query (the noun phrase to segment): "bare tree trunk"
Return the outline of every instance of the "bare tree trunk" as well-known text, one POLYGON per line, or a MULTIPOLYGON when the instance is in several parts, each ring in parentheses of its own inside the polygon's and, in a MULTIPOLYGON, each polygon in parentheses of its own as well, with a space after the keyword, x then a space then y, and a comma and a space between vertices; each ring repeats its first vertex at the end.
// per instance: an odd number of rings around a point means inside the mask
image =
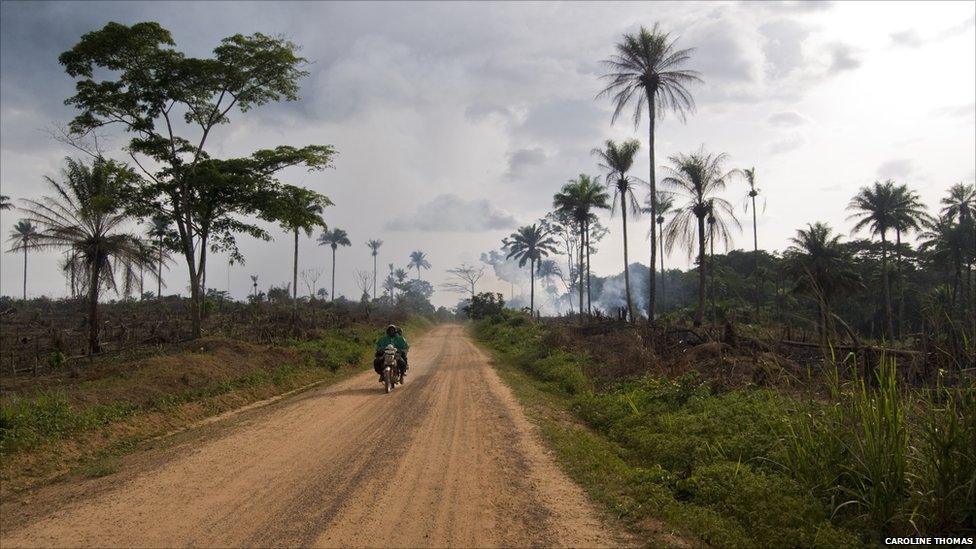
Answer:
POLYGON ((760 313, 760 308, 761 292, 759 274, 758 234, 757 231, 757 216, 755 199, 755 195, 751 195, 753 215, 754 243, 754 268, 753 275, 755 278, 755 314, 756 322, 759 323, 760 313))
POLYGON ((580 223, 580 233, 579 240, 580 244, 578 261, 579 267, 577 275, 577 279, 579 295, 579 313, 582 320, 583 313, 584 291, 583 284, 584 262, 583 251, 584 245, 585 221, 581 220, 580 223))
POLYGON ((332 263, 331 284, 331 301, 335 301, 335 271, 336 265, 335 267, 336 257, 336 247, 332 247, 332 259, 333 259, 332 263))
POLYGON ((24 259, 23 282, 23 300, 26 301, 26 297, 28 264, 28 250, 25 242, 24 249, 24 259))
POLYGON ((373 290, 373 299, 376 300, 377 286, 377 278, 378 274, 377 265, 377 253, 375 252, 373 253, 374 263, 374 267, 373 290))
POLYGON ((535 315, 534 302, 534 275, 535 269, 534 267, 535 263, 535 259, 530 259, 530 313, 533 319, 535 315))
POLYGON ((158 243, 158 261, 157 284, 157 299, 161 299, 162 295, 161 293, 162 281, 163 252, 163 247, 162 236, 160 235, 158 243))
POLYGON ((624 247, 624 267, 625 289, 627 305, 627 312, 631 322, 635 321, 633 310, 629 277, 629 265, 628 252, 627 229, 626 200, 626 193, 620 192, 621 202, 621 206, 624 247))
POLYGON ((896 228, 896 274, 898 286, 898 300, 899 298, 897 317, 897 322, 896 327, 897 331, 895 335, 900 338, 904 327, 904 314, 905 300, 904 291, 905 283, 903 275, 901 247, 901 230, 896 228))
POLYGON ((894 328, 890 289, 889 275, 888 270, 887 242, 885 234, 882 232, 882 277, 885 313, 887 333, 888 338, 894 338, 894 328))
POLYGON ((297 319, 298 310, 297 289, 298 263, 298 255, 299 233, 298 229, 294 229, 294 243, 293 266, 293 319, 297 319))
POLYGON ((586 233, 585 237, 586 243, 586 283, 587 305, 587 314, 592 315, 591 283, 590 248, 590 243, 589 220, 586 220, 586 233))
POLYGON ((715 273, 714 240, 714 230, 711 223, 710 225, 709 242, 710 253, 709 278, 709 293, 711 305, 711 321, 713 325, 717 322, 716 292, 715 283, 715 273))
POLYGON ((90 282, 89 295, 89 351, 91 355, 100 352, 99 335, 98 301, 99 291, 99 271, 98 267, 100 263, 99 251, 96 250, 96 259, 93 263, 90 282))
POLYGON ((705 239, 704 216, 698 216, 698 226, 699 252, 698 257, 699 279, 698 302, 698 306, 694 323, 695 326, 701 326, 703 321, 705 292, 705 239))
POLYGON ((657 216, 657 203, 655 170, 655 130, 656 108, 653 90, 646 90, 648 104, 649 124, 649 181, 651 197, 651 218, 649 280, 648 322, 654 322, 656 306, 656 279, 655 268, 657 249, 656 227, 655 223, 657 216))
POLYGON ((664 308, 666 301, 666 274, 664 260, 664 254, 665 256, 663 241, 663 223, 658 226, 659 231, 658 234, 659 243, 660 261, 662 279, 661 280, 661 301, 662 309, 664 308))

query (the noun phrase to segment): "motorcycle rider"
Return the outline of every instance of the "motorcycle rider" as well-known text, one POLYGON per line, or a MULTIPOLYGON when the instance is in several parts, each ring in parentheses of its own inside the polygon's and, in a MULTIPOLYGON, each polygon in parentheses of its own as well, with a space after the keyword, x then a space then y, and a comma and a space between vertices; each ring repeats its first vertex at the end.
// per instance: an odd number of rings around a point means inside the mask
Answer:
POLYGON ((384 335, 377 340, 375 345, 376 351, 374 362, 374 369, 380 377, 379 381, 383 382, 383 351, 387 346, 392 344, 397 350, 397 361, 401 372, 404 376, 408 368, 407 357, 407 352, 410 346, 402 335, 402 331, 395 324, 390 324, 386 329, 384 335))

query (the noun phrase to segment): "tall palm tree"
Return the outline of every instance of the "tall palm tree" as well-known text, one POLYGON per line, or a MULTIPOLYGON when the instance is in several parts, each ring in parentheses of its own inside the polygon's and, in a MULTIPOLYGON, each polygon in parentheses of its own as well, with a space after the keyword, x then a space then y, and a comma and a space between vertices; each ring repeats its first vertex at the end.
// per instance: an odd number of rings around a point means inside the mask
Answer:
POLYGON ((164 238, 169 235, 170 226, 169 219, 163 216, 155 216, 151 218, 151 224, 147 235, 156 243, 157 271, 156 275, 157 279, 157 300, 162 298, 161 290, 163 285, 162 278, 162 271, 164 260, 167 254, 164 245, 164 238))
POLYGON ((737 174, 737 170, 725 171, 724 164, 728 155, 707 153, 703 149, 691 154, 678 154, 668 158, 672 165, 665 168, 666 176, 661 183, 672 188, 677 197, 685 199, 684 204, 675 209, 675 214, 665 228, 665 246, 669 253, 677 243, 686 248, 690 258, 696 248, 699 274, 698 306, 694 325, 701 325, 703 320, 705 292, 705 244, 709 237, 706 233, 706 220, 710 213, 714 219, 711 232, 718 238, 722 238, 727 248, 731 240, 731 228, 741 228, 730 203, 715 194, 724 190, 729 179, 737 174))
POLYGON ((946 274, 951 268, 952 276, 951 283, 946 275, 946 283, 950 288, 949 298, 954 308, 962 278, 962 268, 964 261, 966 235, 964 233, 964 228, 955 222, 954 218, 942 213, 938 218, 931 219, 925 222, 925 230, 918 234, 921 240, 920 249, 934 265, 944 267, 946 274))
MULTIPOLYGON (((655 221, 658 214, 656 200, 655 122, 669 111, 673 112, 683 121, 688 113, 694 111, 694 99, 685 86, 702 81, 698 72, 682 68, 691 57, 693 49, 676 49, 675 41, 656 24, 649 30, 642 26, 637 33, 624 35, 616 47, 616 54, 603 62, 608 72, 602 77, 610 81, 600 96, 610 96, 614 105, 613 121, 633 103, 633 119, 635 126, 639 125, 645 106, 648 114, 649 181, 651 193, 651 266, 655 265, 657 242, 655 236, 655 221)), ((656 301, 655 280, 651 277, 648 311, 649 320, 653 321, 656 301)))
POLYGON ((338 228, 330 230, 325 230, 318 238, 319 245, 330 245, 332 252, 332 265, 331 288, 331 301, 335 300, 335 271, 336 251, 339 246, 351 246, 351 242, 346 231, 338 228))
POLYGON ((581 242, 581 252, 578 257, 579 269, 579 309, 582 315, 584 289, 582 273, 586 272, 586 291, 589 292, 589 230, 592 219, 595 215, 593 209, 606 209, 610 208, 609 197, 604 188, 599 182, 599 177, 592 177, 586 174, 580 174, 577 178, 568 182, 553 198, 553 207, 558 211, 567 215, 579 224, 579 231, 581 242), (586 267, 584 268, 584 249, 586 257, 586 267))
POLYGON ((747 213, 751 204, 752 211, 754 240, 754 266, 753 275, 755 283, 755 297, 754 301, 756 322, 759 321, 761 302, 761 278, 759 274, 758 234, 757 223, 757 217, 756 198, 761 193, 756 183, 756 172, 755 167, 742 170, 742 172, 750 189, 746 195, 745 208, 747 213))
POLYGON ((969 316, 976 317, 976 302, 972 302, 974 296, 972 274, 974 260, 976 260, 976 184, 966 185, 960 182, 952 186, 949 190, 948 195, 941 200, 943 207, 943 213, 951 218, 955 218, 963 233, 963 257, 966 264, 966 282, 969 306, 974 309, 969 316))
POLYGON ((876 181, 870 186, 862 187, 849 203, 848 209, 854 212, 849 218, 857 221, 852 232, 857 232, 867 229, 873 235, 877 235, 881 237, 882 267, 882 281, 886 328, 886 333, 889 338, 895 337, 893 313, 889 279, 888 256, 888 232, 894 230, 896 224, 895 213, 897 199, 893 182, 889 180, 883 183, 876 181))
POLYGON ((798 229, 795 236, 791 239, 792 245, 784 255, 786 272, 796 283, 794 291, 813 296, 818 305, 818 329, 825 344, 829 333, 830 304, 833 298, 839 291, 858 289, 862 284, 857 274, 851 267, 852 261, 840 243, 840 235, 833 235, 830 226, 824 223, 818 222, 809 225, 804 229, 798 229))
POLYGON ((284 185, 274 203, 272 215, 279 223, 284 230, 293 233, 293 274, 292 289, 293 315, 297 316, 298 308, 297 290, 298 266, 299 233, 303 232, 310 237, 316 226, 328 230, 322 215, 326 206, 332 205, 331 201, 326 197, 312 190, 291 185, 284 185))
POLYGON ((62 173, 63 182, 45 177, 55 196, 46 196, 38 200, 28 200, 26 209, 30 220, 42 228, 36 247, 67 250, 70 258, 77 262, 77 269, 85 275, 89 312, 89 348, 92 353, 100 351, 98 309, 99 294, 102 287, 121 293, 118 279, 121 275, 121 288, 125 293, 135 282, 135 274, 140 266, 152 266, 154 259, 137 237, 124 231, 123 227, 131 219, 117 207, 132 176, 129 170, 110 161, 99 158, 90 165, 68 158, 62 173))
POLYGON ((536 265, 536 274, 540 279, 545 287, 550 287, 554 285, 553 278, 562 280, 563 273, 556 260, 546 259, 538 261, 536 265))
POLYGON ((23 251, 24 256, 23 283, 23 299, 26 300, 26 293, 28 273, 27 269, 28 265, 28 250, 37 246, 41 236, 37 226, 32 223, 28 220, 20 220, 15 225, 9 234, 8 242, 12 244, 9 252, 23 251))
POLYGON ((630 287, 627 233, 627 210, 636 215, 641 211, 634 192, 639 180, 627 174, 633 165, 636 154, 640 146, 639 141, 632 139, 618 145, 612 140, 606 141, 604 149, 593 149, 592 154, 596 155, 600 160, 599 166, 607 172, 606 179, 606 186, 613 189, 613 198, 614 210, 618 197, 622 215, 625 289, 628 315, 631 321, 635 320, 630 287))
POLYGON ((376 300, 377 277, 378 273, 377 268, 377 263, 378 251, 384 241, 377 239, 372 239, 367 241, 367 246, 370 248, 374 263, 373 284, 373 299, 376 300))
POLYGON ((258 275, 250 275, 250 278, 252 282, 253 291, 252 295, 255 301, 257 300, 258 275))
MULTIPOLYGON (((664 236, 663 225, 668 214, 672 212, 674 204, 674 196, 668 192, 656 191, 656 203, 657 215, 655 220, 657 227, 657 233, 660 259, 661 277, 661 297, 662 309, 665 305, 666 301, 666 283, 665 268, 664 236)), ((648 215, 652 213, 652 205, 651 194, 645 199, 645 207, 641 210, 648 215)), ((648 238, 655 238, 654 232, 648 231, 648 238)))
POLYGON ((394 287, 400 289, 402 293, 405 289, 405 284, 408 278, 409 274, 406 269, 401 268, 397 267, 392 273, 394 281, 394 287))
POLYGON ((430 270, 431 266, 424 252, 420 251, 415 251, 410 253, 409 268, 417 268, 417 279, 420 280, 421 270, 422 269, 430 270))
POLYGON ((903 274, 902 235, 911 232, 918 232, 930 218, 917 192, 908 188, 906 184, 894 185, 894 227, 896 238, 895 244, 896 266, 896 274, 898 290, 898 311, 897 316, 896 335, 900 336, 904 324, 905 306, 905 280, 903 274))
POLYGON ((509 238, 505 240, 505 247, 508 251, 507 259, 515 258, 519 260, 519 267, 524 267, 527 261, 530 265, 530 311, 533 317, 535 315, 534 302, 534 283, 536 262, 552 253, 557 253, 555 240, 551 238, 544 228, 537 224, 520 227, 517 231, 511 234, 509 238))

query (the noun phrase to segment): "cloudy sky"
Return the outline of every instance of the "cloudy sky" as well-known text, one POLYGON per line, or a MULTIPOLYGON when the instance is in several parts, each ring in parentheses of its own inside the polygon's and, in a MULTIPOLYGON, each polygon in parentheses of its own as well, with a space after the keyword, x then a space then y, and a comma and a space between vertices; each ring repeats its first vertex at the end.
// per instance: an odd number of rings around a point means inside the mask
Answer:
MULTIPOLYGON (((646 147, 646 126, 636 128, 624 119, 611 127, 609 102, 599 99, 601 64, 622 34, 658 22, 679 38, 679 46, 696 48, 690 67, 701 72, 705 82, 693 89, 699 109, 684 123, 669 117, 658 124, 657 158, 704 147, 729 154, 730 167, 755 166, 766 203, 759 227, 762 247, 781 250, 798 226, 820 219, 848 231, 844 206, 858 187, 886 177, 912 185, 931 206, 950 184, 976 178, 976 3, 766 3, 398 3, 68 3, 3 2, 0 6, 0 182, 3 194, 22 199, 43 193, 43 175, 56 176, 67 150, 47 137, 45 129, 74 116, 62 102, 74 89, 56 59, 84 33, 110 22, 159 21, 189 55, 206 56, 223 36, 257 31, 283 35, 302 46, 302 54, 312 62, 298 102, 268 106, 235 116, 212 137, 212 155, 229 157, 280 144, 330 143, 339 150, 336 169, 321 173, 288 172, 287 179, 330 195, 336 205, 327 211, 328 224, 348 230, 354 246, 340 249, 336 292, 356 296, 352 270, 372 268, 366 239, 384 239, 379 262, 404 264, 411 250, 425 249, 434 268, 424 277, 443 282, 445 268, 474 262, 514 228, 545 215, 554 191, 579 172, 598 173, 590 150, 607 139, 639 138, 646 147)), ((247 265, 230 270, 230 289, 237 298, 249 293, 249 274, 258 274, 262 285, 290 280, 291 245, 277 229, 272 243, 240 238, 247 265)), ((31 257, 29 294, 64 295, 65 285, 52 254, 31 257)), ((599 275, 621 271, 622 245, 618 217, 603 222, 613 229, 593 263, 599 275)), ((21 257, 3 253, 0 293, 20 294, 21 257)), ((302 267, 329 268, 328 251, 309 240, 302 242, 302 267)), ((630 230, 631 257, 646 263, 646 219, 630 230)), ((228 285, 226 263, 216 260, 207 281, 222 290, 228 285)), ((186 291, 185 265, 176 264, 167 280, 172 291, 186 291)), ((730 186, 726 197, 739 205, 745 192, 742 182, 730 186)), ((10 210, 0 220, 5 237, 19 214, 10 210)), ((457 297, 439 291, 435 303, 453 305, 457 297)), ((646 148, 634 170, 647 178, 646 148)), ((675 253, 670 264, 687 265, 685 254, 675 253)), ((109 143, 117 151, 125 144, 120 135, 109 143)), ((752 246, 744 232, 734 244, 752 246)), ((485 287, 508 288, 488 280, 485 287)))

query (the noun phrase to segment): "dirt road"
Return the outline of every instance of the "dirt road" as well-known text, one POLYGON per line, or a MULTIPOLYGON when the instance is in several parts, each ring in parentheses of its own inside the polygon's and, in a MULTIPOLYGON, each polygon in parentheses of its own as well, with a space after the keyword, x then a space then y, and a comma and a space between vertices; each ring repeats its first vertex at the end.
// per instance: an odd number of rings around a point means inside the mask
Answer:
POLYGON ((413 344, 408 382, 386 396, 372 373, 244 413, 207 427, 212 431, 176 446, 145 452, 117 474, 70 487, 50 487, 37 493, 36 502, 24 506, 9 532, 5 526, 0 543, 5 548, 20 546, 437 546, 606 546, 621 543, 602 524, 581 490, 557 469, 507 388, 489 366, 486 354, 474 345, 459 326, 445 324, 413 344))

